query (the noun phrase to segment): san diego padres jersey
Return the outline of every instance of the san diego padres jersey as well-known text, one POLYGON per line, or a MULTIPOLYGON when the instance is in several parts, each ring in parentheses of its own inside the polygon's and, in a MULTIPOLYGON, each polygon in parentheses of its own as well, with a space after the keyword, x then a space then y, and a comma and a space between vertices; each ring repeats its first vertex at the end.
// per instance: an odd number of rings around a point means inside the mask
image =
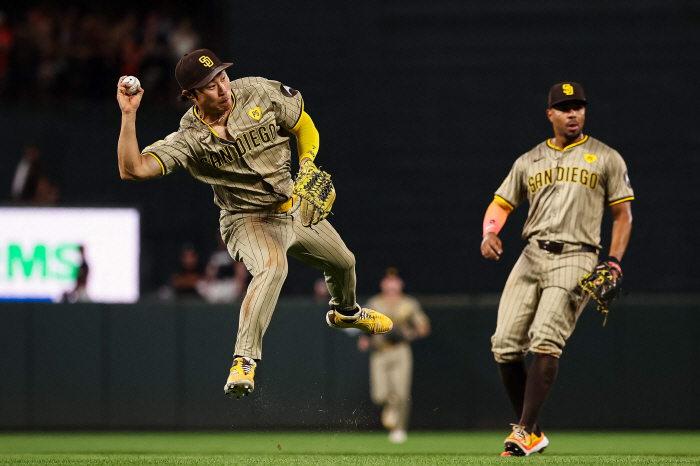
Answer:
POLYGON ((233 211, 255 209, 290 199, 293 187, 291 175, 291 154, 288 135, 281 134, 280 129, 288 130, 295 126, 303 112, 303 99, 299 92, 278 82, 257 77, 250 77, 231 81, 233 107, 226 123, 229 139, 223 134, 217 134, 202 119, 199 111, 195 105, 181 119, 179 130, 142 150, 142 154, 149 154, 155 157, 161 165, 164 176, 182 168, 186 169, 194 178, 211 185, 214 191, 214 201, 221 209, 233 211))
POLYGON ((584 243, 600 247, 600 231, 605 205, 613 205, 635 199, 624 160, 619 153, 596 139, 586 136, 582 140, 563 149, 553 146, 551 139, 543 142, 517 159, 507 177, 495 195, 515 208, 527 198, 530 205, 527 219, 523 229, 522 237, 569 243, 584 243))

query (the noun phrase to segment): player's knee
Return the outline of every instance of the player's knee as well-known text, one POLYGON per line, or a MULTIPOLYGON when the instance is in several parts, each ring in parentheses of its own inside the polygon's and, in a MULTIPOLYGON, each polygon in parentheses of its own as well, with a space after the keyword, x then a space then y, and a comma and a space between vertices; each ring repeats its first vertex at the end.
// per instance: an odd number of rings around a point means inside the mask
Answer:
POLYGON ((531 338, 531 343, 530 352, 534 353, 551 355, 558 358, 562 353, 565 343, 564 339, 560 340, 535 333, 531 338))
POLYGON ((491 339, 492 343, 492 352, 496 361, 499 363, 509 363, 521 360, 525 357, 527 349, 518 344, 512 337, 506 333, 502 333, 497 330, 496 334, 493 335, 491 339))
POLYGON ((273 276, 276 281, 283 281, 286 279, 288 272, 288 268, 286 264, 282 265, 284 266, 276 266, 272 272, 273 276))
POLYGON ((275 261, 270 260, 266 264, 263 272, 266 276, 266 279, 272 281, 283 281, 286 279, 288 271, 288 266, 287 262, 275 261))
POLYGON ((497 363, 512 363, 524 359, 527 349, 518 347, 512 344, 512 342, 504 343, 494 342, 492 348, 492 352, 497 363))
POLYGON ((349 269, 354 268, 356 263, 355 255, 351 252, 348 250, 346 254, 346 260, 348 264, 347 267, 349 269))
POLYGON ((355 262, 355 257, 353 253, 346 249, 343 253, 343 259, 340 264, 344 271, 348 272, 352 272, 355 268, 356 260, 355 262))
POLYGON ((510 342, 506 340, 505 341, 493 340, 492 352, 497 363, 512 363, 523 359, 526 353, 526 349, 518 347, 510 342))
POLYGON ((493 349, 494 358, 497 363, 502 364, 506 364, 515 362, 523 360, 525 357, 525 353, 521 352, 499 352, 493 349))
POLYGON ((566 342, 569 335, 550 327, 539 329, 531 329, 529 333, 530 343, 530 352, 534 353, 547 354, 557 357, 561 355, 566 342))
POLYGON ((533 346, 530 350, 530 352, 540 354, 548 355, 559 358, 563 351, 563 345, 560 346, 553 342, 543 342, 533 346))

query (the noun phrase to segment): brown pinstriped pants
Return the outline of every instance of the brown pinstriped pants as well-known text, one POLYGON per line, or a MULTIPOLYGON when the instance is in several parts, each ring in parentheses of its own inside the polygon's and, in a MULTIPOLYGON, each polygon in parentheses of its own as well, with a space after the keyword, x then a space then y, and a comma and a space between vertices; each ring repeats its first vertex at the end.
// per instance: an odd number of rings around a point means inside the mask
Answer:
POLYGON ((492 350, 498 363, 507 363, 523 359, 528 352, 549 354, 559 358, 566 341, 572 333, 578 318, 589 298, 588 294, 577 287, 578 279, 592 270, 596 263, 597 253, 571 251, 558 254, 549 253, 539 248, 532 240, 525 248, 507 280, 499 305, 496 331, 492 338, 492 350))
POLYGON ((288 271, 287 254, 323 271, 331 298, 330 305, 341 310, 350 310, 356 306, 356 293, 355 259, 331 224, 325 220, 310 228, 301 226, 297 204, 290 211, 280 214, 264 213, 233 213, 221 210, 220 225, 222 237, 233 259, 243 262, 253 276, 242 304, 235 350, 235 355, 260 359, 263 335, 268 326, 288 271))

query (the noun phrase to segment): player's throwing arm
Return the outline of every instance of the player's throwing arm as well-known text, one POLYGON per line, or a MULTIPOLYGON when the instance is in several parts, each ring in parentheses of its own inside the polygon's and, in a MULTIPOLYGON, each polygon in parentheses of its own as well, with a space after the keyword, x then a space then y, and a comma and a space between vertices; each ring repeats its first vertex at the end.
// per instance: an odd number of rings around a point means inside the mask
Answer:
POLYGON ((160 177, 162 173, 160 165, 154 157, 141 155, 137 141, 135 124, 137 111, 140 105, 144 92, 137 79, 132 77, 123 76, 118 80, 117 93, 117 98, 122 114, 122 122, 117 151, 120 176, 125 180, 145 180, 160 177), (133 86, 136 85, 135 93, 133 86))

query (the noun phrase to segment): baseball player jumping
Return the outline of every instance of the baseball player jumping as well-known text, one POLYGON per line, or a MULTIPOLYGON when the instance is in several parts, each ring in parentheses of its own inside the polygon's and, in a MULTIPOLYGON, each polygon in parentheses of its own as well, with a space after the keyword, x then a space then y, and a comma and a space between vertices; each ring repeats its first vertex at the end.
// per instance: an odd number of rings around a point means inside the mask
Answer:
POLYGON ((556 377, 563 348, 590 296, 578 286, 578 280, 594 269, 600 248, 600 230, 605 204, 610 206, 613 218, 612 238, 609 254, 596 268, 610 268, 614 281, 622 274, 620 264, 629 240, 632 222, 631 205, 634 195, 624 161, 618 152, 583 133, 587 104, 582 87, 573 81, 554 85, 549 92, 547 115, 553 126, 554 138, 544 141, 517 159, 486 212, 483 225, 482 256, 498 261, 503 251, 498 235, 510 212, 527 199, 530 205, 522 236, 528 242, 508 278, 499 305, 496 331, 492 338, 492 348, 500 374, 518 421, 505 441, 505 451, 502 456, 524 456, 543 451, 549 441, 536 422, 556 377), (527 351, 534 354, 529 368, 524 364, 527 351))
POLYGON ((144 180, 162 177, 184 167, 194 178, 213 186, 214 201, 220 208, 220 232, 232 257, 244 263, 253 276, 241 308, 233 364, 223 391, 238 398, 253 391, 256 365, 261 356, 262 338, 269 323, 288 271, 287 254, 323 271, 331 298, 326 320, 331 328, 357 328, 369 334, 385 333, 393 328, 391 320, 378 312, 360 307, 356 301, 355 259, 331 224, 315 216, 313 228, 305 227, 300 219, 299 198, 293 194, 289 133, 296 137, 301 168, 311 169, 319 147, 319 134, 304 107, 302 96, 298 91, 278 82, 256 77, 241 78, 230 82, 225 70, 232 63, 222 63, 211 50, 201 49, 184 55, 176 65, 175 76, 182 89, 182 100, 192 100, 193 105, 182 118, 179 130, 140 151, 136 136, 135 119, 144 91, 139 85, 137 94, 130 95, 124 77, 119 79, 117 99, 123 115, 118 145, 118 161, 121 178, 127 180, 144 180))

